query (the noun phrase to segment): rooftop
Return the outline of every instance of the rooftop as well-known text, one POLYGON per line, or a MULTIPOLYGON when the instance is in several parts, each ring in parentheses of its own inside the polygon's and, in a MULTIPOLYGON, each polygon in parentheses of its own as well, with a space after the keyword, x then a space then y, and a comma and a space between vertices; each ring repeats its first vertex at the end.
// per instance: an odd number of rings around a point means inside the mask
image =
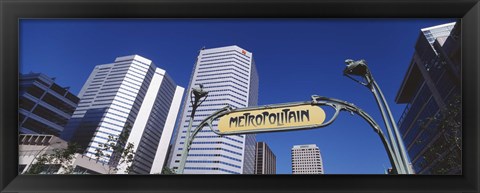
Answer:
POLYGON ((296 149, 307 148, 318 148, 316 144, 305 144, 303 145, 294 145, 292 149, 296 149))

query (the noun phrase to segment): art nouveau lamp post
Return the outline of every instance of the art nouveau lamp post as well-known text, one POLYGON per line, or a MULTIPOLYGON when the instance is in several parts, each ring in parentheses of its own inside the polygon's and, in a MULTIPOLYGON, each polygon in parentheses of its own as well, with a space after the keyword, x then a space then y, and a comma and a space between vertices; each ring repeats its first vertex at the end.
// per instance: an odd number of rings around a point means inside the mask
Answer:
POLYGON ((187 129, 185 140, 179 167, 177 171, 175 172, 178 174, 183 174, 184 169, 186 164, 187 155, 189 151, 190 147, 190 141, 194 139, 192 138, 191 134, 191 130, 196 110, 206 99, 208 94, 208 91, 204 91, 203 89, 203 85, 201 83, 198 88, 193 88, 191 92, 190 93, 190 101, 192 105, 192 111, 190 117, 189 125, 187 129))
POLYGON ((410 162, 407 156, 406 149, 400 134, 397 126, 387 102, 380 88, 374 79, 367 65, 365 60, 361 60, 355 61, 348 58, 345 62, 347 65, 343 72, 345 76, 346 76, 370 89, 374 96, 381 112, 382 117, 384 120, 387 131, 389 138, 391 144, 395 153, 395 158, 402 167, 398 168, 397 173, 402 174, 414 174, 410 166, 410 162), (359 76, 363 78, 365 82, 356 79, 351 76, 359 76))

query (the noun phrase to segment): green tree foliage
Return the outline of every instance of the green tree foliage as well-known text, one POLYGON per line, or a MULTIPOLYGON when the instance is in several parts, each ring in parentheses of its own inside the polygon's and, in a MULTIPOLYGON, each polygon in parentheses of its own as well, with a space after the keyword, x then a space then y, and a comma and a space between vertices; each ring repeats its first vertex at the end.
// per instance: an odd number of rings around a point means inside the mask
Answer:
MULTIPOLYGON (((425 160, 425 167, 430 167, 431 174, 461 174, 462 170, 462 124, 461 120, 462 116, 462 107, 461 98, 459 94, 456 94, 453 98, 446 106, 446 107, 440 110, 440 113, 423 121, 422 128, 427 129, 429 125, 436 124, 436 134, 440 132, 440 136, 434 143, 430 144, 427 150, 423 155, 423 159, 425 160)), ((421 143, 424 141, 417 141, 417 143, 421 143)))
POLYGON ((167 167, 163 167, 162 170, 161 174, 165 174, 169 175, 176 174, 173 170, 167 167))
POLYGON ((124 128, 123 132, 117 137, 109 135, 106 143, 100 144, 98 148, 96 148, 95 153, 95 158, 99 161, 109 160, 108 164, 109 168, 107 172, 109 174, 116 174, 119 170, 124 169, 127 174, 132 172, 132 168, 131 164, 133 163, 135 153, 134 150, 134 144, 131 143, 125 144, 127 142, 129 134, 131 130, 131 126, 128 122, 124 128), (107 152, 112 152, 111 154, 107 152))
POLYGON ((58 149, 53 149, 51 153, 45 153, 40 155, 35 158, 36 162, 30 165, 29 169, 24 173, 29 174, 39 174, 43 172, 47 174, 57 173, 64 174, 69 174, 73 173, 74 168, 73 167, 73 162, 74 158, 79 146, 73 143, 69 143, 67 148, 63 149, 57 148, 58 149))
MULTIPOLYGON (((134 152, 134 144, 130 143, 126 144, 131 129, 131 125, 127 123, 119 137, 108 136, 107 143, 99 144, 99 148, 96 149, 95 157, 97 161, 110 160, 108 163, 108 171, 105 173, 112 174, 116 174, 121 169, 125 169, 125 173, 129 174, 132 170, 131 164, 133 163, 135 153, 134 152), (111 154, 107 152, 114 152, 111 154)), ((25 174, 37 174, 44 173, 51 174, 55 173, 66 174, 72 174, 74 171, 73 162, 75 157, 75 153, 78 153, 79 147, 78 145, 69 143, 67 148, 63 149, 60 148, 54 149, 49 153, 45 153, 35 158, 36 162, 30 165, 25 174)))

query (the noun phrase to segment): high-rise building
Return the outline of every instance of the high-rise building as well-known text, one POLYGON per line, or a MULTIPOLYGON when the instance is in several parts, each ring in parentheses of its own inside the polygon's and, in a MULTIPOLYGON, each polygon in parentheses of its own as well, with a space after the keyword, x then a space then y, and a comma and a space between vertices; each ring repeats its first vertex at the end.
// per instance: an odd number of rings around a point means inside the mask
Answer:
POLYGON ((417 174, 461 174, 461 124, 461 28, 460 23, 456 22, 422 29, 415 46, 415 51, 406 74, 396 97, 396 103, 408 104, 405 109, 398 123, 402 136, 414 169, 417 174))
POLYGON ((291 149, 292 157, 292 174, 324 174, 323 163, 319 148, 314 144, 309 144, 307 145, 296 145, 291 149))
POLYGON ((257 174, 276 174, 276 157, 269 147, 265 142, 257 142, 256 144, 255 159, 255 169, 254 173, 257 174))
MULTIPOLYGON (((203 89, 209 92, 208 97, 197 110, 195 115, 192 130, 208 116, 220 109, 228 105, 235 108, 238 108, 257 105, 258 95, 258 77, 255 64, 252 53, 245 50, 237 46, 227 46, 218 48, 204 49, 200 50, 198 57, 193 69, 188 89, 189 92, 194 87, 200 84, 204 85, 203 89)), ((195 138, 188 155, 185 168, 184 173, 189 174, 254 174, 254 158, 255 144, 256 140, 254 135, 239 135, 219 136, 211 131, 209 128, 205 127, 195 138)), ((192 108, 190 101, 190 93, 187 93, 182 110, 181 117, 172 151, 169 167, 175 170, 178 169, 184 145, 185 138, 192 108)), ((217 127, 217 121, 215 121, 213 126, 217 127)))
POLYGON ((28 74, 20 74, 19 87, 20 87, 19 114, 19 133, 24 134, 46 134, 58 136, 60 135, 68 121, 71 117, 80 99, 65 88, 60 86, 54 82, 54 79, 40 73, 30 73, 28 74))
MULTIPOLYGON (((160 173, 166 159, 168 146, 170 142, 184 89, 176 85, 164 70, 156 67, 152 61, 137 55, 117 57, 115 62, 96 66, 79 93, 81 100, 79 104, 61 137, 66 140, 75 142, 84 148, 87 156, 94 157, 99 144, 107 142, 109 136, 118 137, 122 132, 128 136, 128 141, 119 144, 124 145, 133 142, 135 155, 132 165, 133 172, 141 174, 160 173)), ((115 165, 117 160, 110 160, 111 156, 101 160, 115 165)))

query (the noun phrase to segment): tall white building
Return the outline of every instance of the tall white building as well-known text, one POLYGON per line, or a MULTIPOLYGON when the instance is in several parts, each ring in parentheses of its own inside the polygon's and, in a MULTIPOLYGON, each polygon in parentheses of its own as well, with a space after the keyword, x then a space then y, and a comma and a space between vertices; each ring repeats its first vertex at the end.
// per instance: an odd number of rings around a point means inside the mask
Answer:
MULTIPOLYGON (((197 110, 194 119, 192 130, 202 121, 208 116, 227 105, 237 108, 257 105, 258 97, 258 75, 252 53, 245 50, 237 46, 229 46, 220 48, 204 49, 200 50, 197 60, 194 67, 182 110, 181 117, 178 127, 169 163, 169 167, 175 170, 178 169, 184 145, 185 138, 192 108, 190 101, 190 93, 191 88, 200 84, 204 84, 204 90, 209 92, 208 97, 197 110)), ((253 174, 254 170, 255 144, 256 140, 254 135, 239 135, 219 136, 214 133, 206 126, 195 138, 188 155, 184 172, 186 174, 253 174)), ((214 127, 216 127, 218 122, 214 121, 214 127)))
MULTIPOLYGON (((181 102, 184 88, 177 86, 164 70, 156 67, 152 61, 137 55, 117 57, 115 62, 96 66, 79 93, 80 102, 61 136, 63 140, 76 142, 84 148, 87 156, 94 157, 99 144, 105 143, 109 135, 117 137, 124 131, 128 136, 128 141, 124 144, 134 143, 135 156, 132 165, 134 173, 143 174, 160 173, 167 157, 167 151, 170 141, 181 102)), ((101 161, 113 163, 116 161, 107 158, 101 161)), ((120 169, 119 173, 125 172, 120 169)))
POLYGON ((324 174, 322 157, 321 156, 319 148, 314 144, 310 144, 308 145, 296 145, 291 149, 292 157, 292 174, 324 174))

